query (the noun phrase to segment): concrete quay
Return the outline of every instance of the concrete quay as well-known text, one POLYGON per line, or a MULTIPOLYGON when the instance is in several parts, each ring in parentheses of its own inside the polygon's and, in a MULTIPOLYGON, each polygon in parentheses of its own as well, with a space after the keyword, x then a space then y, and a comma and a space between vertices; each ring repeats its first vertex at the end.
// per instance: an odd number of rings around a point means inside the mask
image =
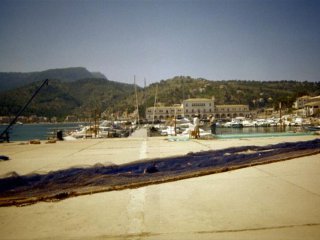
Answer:
MULTIPOLYGON (((263 165, 222 173, 134 189, 101 193, 71 198, 58 202, 47 203, 42 202, 24 207, 0 207, 0 239, 320 239, 320 154, 271 164, 263 165)), ((120 139, 96 139, 58 142, 54 144, 31 145, 16 142, 0 144, 0 155, 8 155, 12 160, 0 162, 0 176, 13 171, 19 174, 27 174, 33 172, 45 172, 77 166, 86 166, 98 163, 106 164, 111 163, 120 164, 142 159, 163 157, 207 150, 249 145, 264 145, 282 142, 291 142, 315 139, 316 136, 211 140, 195 140, 170 142, 164 137, 147 138, 145 130, 135 132, 130 138, 120 139)))

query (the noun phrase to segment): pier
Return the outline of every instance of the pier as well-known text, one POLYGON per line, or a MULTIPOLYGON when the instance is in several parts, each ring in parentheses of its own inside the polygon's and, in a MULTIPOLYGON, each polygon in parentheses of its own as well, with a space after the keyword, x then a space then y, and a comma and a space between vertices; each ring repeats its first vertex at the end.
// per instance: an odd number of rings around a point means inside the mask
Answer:
MULTIPOLYGON (((320 234, 320 154, 275 163, 256 166, 210 175, 132 189, 98 193, 70 198, 57 202, 40 202, 29 206, 19 207, 0 207, 0 227, 2 239, 176 239, 316 239, 320 234)), ((33 172, 42 173, 78 166, 91 166, 97 164, 122 164, 138 160, 189 154, 187 153, 223 149, 229 147, 254 145, 261 146, 284 142, 292 142, 316 139, 318 136, 293 136, 262 138, 222 139, 214 140, 192 139, 185 141, 168 141, 166 137, 147 137, 145 129, 139 129, 130 138, 112 139, 95 139, 72 141, 63 141, 52 144, 43 143, 36 145, 25 144, 21 142, 5 143, 0 146, 1 154, 9 156, 11 160, 0 162, 0 176, 13 171, 20 175, 28 174, 33 172)))

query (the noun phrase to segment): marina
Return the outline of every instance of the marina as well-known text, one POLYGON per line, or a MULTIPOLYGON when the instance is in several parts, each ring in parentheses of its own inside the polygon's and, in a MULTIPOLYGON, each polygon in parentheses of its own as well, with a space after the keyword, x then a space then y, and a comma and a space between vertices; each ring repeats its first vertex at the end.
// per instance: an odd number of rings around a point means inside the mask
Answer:
MULTIPOLYGON (((64 137, 71 136, 77 139, 88 138, 102 138, 127 137, 138 127, 135 125, 127 124, 123 127, 119 124, 115 124, 103 122, 95 130, 93 126, 87 123, 60 123, 50 124, 46 123, 28 124, 17 124, 12 127, 9 132, 10 134, 10 141, 29 141, 34 139, 45 140, 56 138, 58 130, 62 132, 64 137)), ((292 134, 309 135, 320 130, 318 126, 287 126, 283 127, 275 126, 268 126, 260 127, 256 126, 248 127, 229 127, 221 125, 216 128, 215 137, 219 138, 242 137, 261 137, 271 135, 275 136, 282 135, 284 136, 292 134)), ((150 125, 141 125, 142 128, 146 128, 157 127, 158 135, 175 135, 174 127, 169 125, 169 127, 164 124, 150 125)), ((193 124, 187 125, 184 122, 184 125, 177 124, 177 134, 179 135, 189 129, 193 129, 193 124)), ((210 127, 208 124, 201 127, 201 136, 210 135, 210 127)), ((0 125, 0 131, 4 130, 7 125, 0 125)), ((187 135, 190 133, 186 132, 183 135, 187 135)))

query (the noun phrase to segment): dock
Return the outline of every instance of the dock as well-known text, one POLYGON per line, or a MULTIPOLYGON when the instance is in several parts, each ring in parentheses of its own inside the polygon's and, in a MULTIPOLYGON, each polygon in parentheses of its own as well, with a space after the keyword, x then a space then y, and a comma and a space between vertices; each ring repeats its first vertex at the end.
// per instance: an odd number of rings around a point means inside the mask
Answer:
MULTIPOLYGON (((1 239, 318 239, 320 235, 320 154, 275 163, 255 166, 227 172, 137 188, 118 191, 105 192, 75 197, 56 202, 42 202, 22 207, 0 207, 0 225, 1 239)), ((307 141, 318 137, 314 135, 306 136, 292 136, 260 138, 224 139, 190 139, 186 141, 170 141, 165 137, 147 137, 146 130, 142 128, 133 133, 130 138, 108 139, 91 139, 72 141, 60 141, 56 143, 27 144, 23 142, 4 143, 0 145, 1 155, 10 156, 10 161, 0 161, 0 177, 14 171, 20 175, 32 173, 43 173, 78 166, 91 166, 97 164, 122 164, 138 160, 181 155, 208 150, 216 150, 231 147, 253 145, 262 146, 284 142, 307 141)))

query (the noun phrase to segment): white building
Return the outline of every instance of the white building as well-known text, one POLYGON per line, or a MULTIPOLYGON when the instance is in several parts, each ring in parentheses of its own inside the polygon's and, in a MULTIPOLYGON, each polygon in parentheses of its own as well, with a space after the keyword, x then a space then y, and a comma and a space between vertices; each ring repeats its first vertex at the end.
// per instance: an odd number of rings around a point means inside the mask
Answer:
POLYGON ((188 118, 198 114, 200 118, 206 118, 210 115, 214 113, 215 106, 214 102, 215 100, 213 96, 212 99, 200 98, 194 98, 188 99, 183 101, 183 104, 184 116, 188 118))
POLYGON ((183 117, 183 109, 182 105, 178 104, 176 104, 172 106, 162 106, 148 107, 146 110, 146 120, 150 122, 160 120, 167 120, 167 119, 176 117, 179 118, 183 117))
POLYGON ((306 107, 304 106, 308 103, 320 101, 320 96, 310 97, 312 96, 304 96, 297 98, 295 102, 294 102, 292 107, 296 109, 302 109, 306 107))
POLYGON ((306 103, 311 102, 309 101, 313 98, 309 96, 303 96, 298 98, 297 98, 295 102, 294 102, 292 107, 296 109, 300 109, 304 108, 306 103))
POLYGON ((316 101, 314 102, 306 103, 304 107, 306 115, 306 117, 315 116, 319 116, 320 114, 320 101, 316 101))
POLYGON ((304 116, 307 117, 319 114, 320 108, 320 96, 310 97, 312 96, 305 96, 297 98, 292 107, 298 110, 297 112, 300 116, 304 116))
POLYGON ((248 105, 216 105, 215 112, 215 117, 219 119, 232 118, 239 117, 243 117, 250 118, 255 116, 256 115, 255 113, 250 111, 248 105))
POLYGON ((183 101, 182 105, 177 104, 172 106, 162 106, 150 107, 146 109, 146 119, 150 122, 160 120, 165 120, 176 117, 179 118, 183 117, 190 118, 194 117, 196 114, 199 115, 200 119, 207 119, 211 115, 215 116, 218 119, 241 117, 251 118, 256 116, 256 113, 249 110, 249 105, 215 105, 215 100, 213 96, 211 99, 203 98, 194 98, 188 99, 183 101))

